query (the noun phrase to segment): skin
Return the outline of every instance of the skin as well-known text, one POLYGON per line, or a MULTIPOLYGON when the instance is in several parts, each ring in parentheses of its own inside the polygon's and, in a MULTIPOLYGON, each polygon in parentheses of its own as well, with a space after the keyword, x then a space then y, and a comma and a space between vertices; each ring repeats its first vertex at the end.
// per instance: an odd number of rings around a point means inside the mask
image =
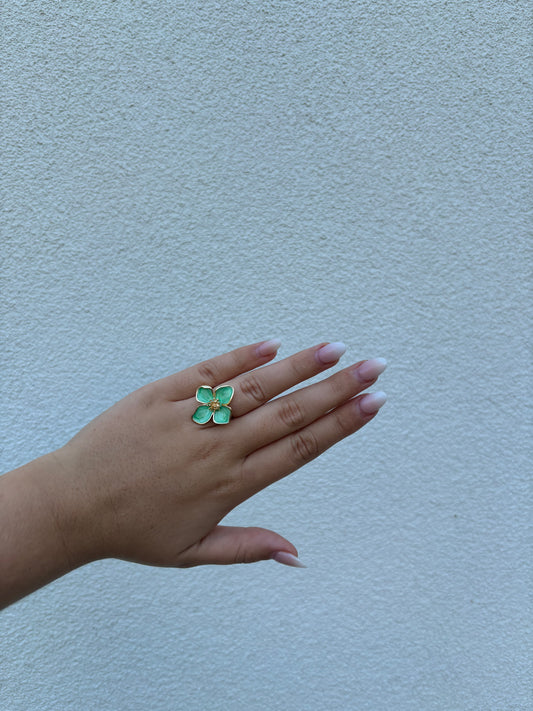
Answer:
POLYGON ((297 556, 296 547, 278 534, 264 529, 221 526, 220 521, 236 506, 270 484, 285 477, 370 421, 376 413, 366 414, 361 408, 361 393, 376 380, 361 380, 356 363, 316 383, 277 398, 286 390, 330 368, 336 361, 324 364, 317 355, 323 343, 266 366, 276 354, 259 355, 257 342, 217 357, 147 385, 124 398, 87 425, 63 447, 0 477, 0 607, 4 607, 87 562, 112 557, 149 565, 179 567, 250 562, 266 559, 281 551, 297 556), (228 425, 198 425, 190 418, 196 408, 195 389, 206 382, 214 387, 227 383, 236 389, 231 405, 233 418, 228 425))

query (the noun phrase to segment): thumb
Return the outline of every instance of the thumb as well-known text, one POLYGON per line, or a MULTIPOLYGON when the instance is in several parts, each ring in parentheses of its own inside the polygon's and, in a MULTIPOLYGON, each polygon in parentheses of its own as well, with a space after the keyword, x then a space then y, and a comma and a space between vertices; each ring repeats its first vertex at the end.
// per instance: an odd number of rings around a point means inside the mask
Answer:
POLYGON ((272 558, 281 563, 295 567, 306 567, 298 560, 296 548, 288 541, 273 531, 256 527, 232 527, 218 525, 200 541, 192 546, 181 554, 179 563, 180 567, 186 567, 209 564, 222 564, 249 563, 272 558))

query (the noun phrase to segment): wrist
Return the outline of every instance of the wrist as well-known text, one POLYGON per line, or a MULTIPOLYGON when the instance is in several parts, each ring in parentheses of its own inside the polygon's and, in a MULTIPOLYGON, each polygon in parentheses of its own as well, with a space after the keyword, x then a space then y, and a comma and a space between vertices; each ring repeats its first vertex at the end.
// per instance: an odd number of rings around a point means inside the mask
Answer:
POLYGON ((58 541, 64 551, 67 567, 71 570, 100 558, 98 553, 96 517, 93 503, 81 474, 80 468, 70 450, 65 446, 46 455, 47 467, 50 474, 43 486, 43 495, 47 500, 51 518, 55 529, 58 541))
POLYGON ((90 542, 85 535, 89 517, 86 503, 76 490, 76 483, 60 450, 43 456, 0 477, 0 609, 95 558, 90 542))

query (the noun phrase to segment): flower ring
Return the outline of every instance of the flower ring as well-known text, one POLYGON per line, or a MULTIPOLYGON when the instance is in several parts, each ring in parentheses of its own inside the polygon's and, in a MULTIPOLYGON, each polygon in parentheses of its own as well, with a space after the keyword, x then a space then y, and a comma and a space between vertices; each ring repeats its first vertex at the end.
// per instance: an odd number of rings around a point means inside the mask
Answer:
POLYGON ((221 386, 213 390, 209 385, 201 385, 196 392, 196 398, 197 402, 202 403, 196 410, 192 417, 193 421, 198 424, 207 424, 213 417, 213 421, 217 424, 228 424, 232 415, 229 405, 233 397, 234 389, 230 386, 221 386))

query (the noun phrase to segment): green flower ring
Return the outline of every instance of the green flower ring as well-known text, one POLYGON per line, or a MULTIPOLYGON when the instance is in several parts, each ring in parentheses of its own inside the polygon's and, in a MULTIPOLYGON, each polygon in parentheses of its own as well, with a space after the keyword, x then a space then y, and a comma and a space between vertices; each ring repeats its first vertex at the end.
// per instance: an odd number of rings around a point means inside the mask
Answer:
POLYGON ((196 392, 196 398, 197 402, 202 403, 197 408, 192 417, 193 421, 198 424, 206 424, 213 418, 214 423, 219 424, 226 424, 230 421, 232 414, 229 404, 233 398, 234 390, 231 386, 221 386, 213 390, 209 385, 201 385, 196 392))

